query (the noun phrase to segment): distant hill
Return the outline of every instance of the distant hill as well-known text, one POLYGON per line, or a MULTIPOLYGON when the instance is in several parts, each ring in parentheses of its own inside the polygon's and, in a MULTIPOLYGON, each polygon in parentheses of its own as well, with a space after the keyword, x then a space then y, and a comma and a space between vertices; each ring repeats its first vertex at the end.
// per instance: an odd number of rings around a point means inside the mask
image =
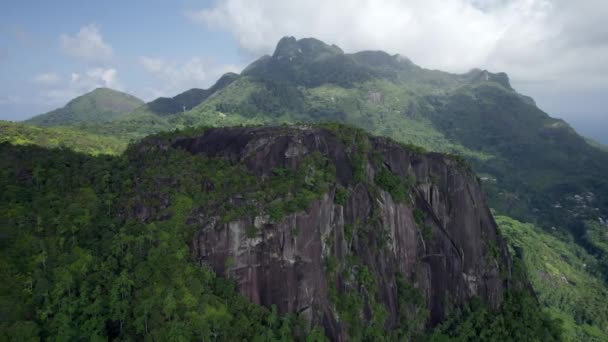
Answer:
POLYGON ((123 141, 114 137, 98 135, 69 127, 39 127, 18 123, 0 121, 0 143, 8 142, 14 145, 37 145, 50 148, 66 147, 76 151, 94 155, 101 154, 117 154, 121 152, 125 149, 127 144, 123 141))
POLYGON ((131 95, 107 88, 98 88, 90 92, 74 99, 63 107, 44 114, 39 115, 25 121, 27 123, 40 126, 49 126, 72 125, 98 123, 108 122, 117 118, 124 114, 132 111, 136 108, 145 105, 143 101, 131 95))
MULTIPOLYGON (((161 97, 136 108, 128 113, 120 115, 109 121, 99 122, 92 121, 78 123, 77 128, 93 133, 113 136, 126 142, 139 139, 153 133, 183 128, 200 124, 198 120, 183 120, 184 109, 187 112, 195 108, 214 96, 240 78, 240 75, 233 73, 226 73, 218 79, 214 85, 207 89, 192 88, 171 98, 161 97)), ((215 125, 211 121, 209 125, 215 125)))

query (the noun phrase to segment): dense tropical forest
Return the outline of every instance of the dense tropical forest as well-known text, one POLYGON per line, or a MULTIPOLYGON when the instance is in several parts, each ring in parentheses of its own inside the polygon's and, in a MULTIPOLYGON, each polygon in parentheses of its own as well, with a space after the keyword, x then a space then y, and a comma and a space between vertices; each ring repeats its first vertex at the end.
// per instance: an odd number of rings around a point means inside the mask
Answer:
MULTIPOLYGON (((310 325, 297 314, 279 316, 275 309, 252 304, 237 292, 234 282, 192 262, 189 244, 194 231, 186 221, 192 210, 204 203, 221 203, 232 194, 259 187, 267 198, 305 186, 296 193, 307 196, 278 208, 281 212, 306 209, 316 192, 325 192, 321 181, 317 190, 308 187, 303 179, 288 172, 262 183, 238 165, 231 165, 222 160, 190 155, 179 149, 156 150, 146 143, 130 146, 124 154, 117 156, 92 156, 63 149, 48 149, 32 146, 16 146, 5 143, 0 146, 2 165, 1 202, 3 247, 1 252, 2 278, 0 290, 2 295, 3 339, 19 341, 42 339, 75 340, 139 339, 145 336, 160 340, 291 340, 326 341, 322 328, 310 325), (160 209, 153 217, 162 218, 140 222, 131 213, 144 203, 160 209), (162 198, 148 196, 153 188, 168 196, 169 207, 162 207, 162 198), (202 181, 223 185, 210 192, 197 186, 202 181)), ((535 298, 525 285, 526 272, 524 263, 516 261, 514 286, 498 313, 475 299, 434 331, 421 330, 410 320, 425 318, 411 315, 410 306, 424 308, 424 300, 416 290, 404 280, 400 294, 404 322, 399 330, 386 334, 381 317, 376 317, 378 324, 354 332, 353 338, 364 340, 392 340, 406 337, 441 341, 450 339, 515 340, 527 339, 558 340, 561 332, 558 323, 541 310, 535 298)), ((361 308, 345 302, 345 312, 357 322, 361 308)), ((245 213, 221 208, 225 220, 230 221, 245 213)), ((390 187, 390 181, 378 179, 380 186, 390 187)), ((191 135, 191 131, 176 134, 191 135)))

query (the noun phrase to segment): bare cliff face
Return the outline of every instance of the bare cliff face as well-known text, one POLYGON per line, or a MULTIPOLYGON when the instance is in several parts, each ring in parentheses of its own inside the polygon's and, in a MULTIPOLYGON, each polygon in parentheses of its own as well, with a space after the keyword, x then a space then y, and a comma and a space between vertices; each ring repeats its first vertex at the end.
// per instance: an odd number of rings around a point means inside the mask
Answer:
POLYGON ((352 313, 371 324, 379 316, 386 315, 385 326, 390 329, 422 317, 415 325, 431 327, 442 321, 450 311, 477 296, 494 308, 500 306, 510 278, 510 258, 488 208, 476 177, 467 167, 441 154, 415 152, 388 139, 363 136, 352 137, 330 129, 301 126, 293 127, 228 128, 212 129, 199 136, 178 139, 172 142, 173 147, 243 165, 263 182, 278 168, 295 169, 312 166, 304 163, 307 157, 320 154, 335 171, 335 180, 328 191, 310 203, 308 209, 286 214, 279 219, 273 219, 263 212, 225 223, 201 207, 190 221, 199 228, 192 240, 192 253, 199 263, 209 265, 216 273, 235 279, 239 291, 253 302, 267 306, 275 305, 280 313, 297 313, 324 327, 326 334, 335 340, 347 340, 353 330, 352 313), (420 297, 416 304, 409 305, 406 293, 415 293, 420 297))

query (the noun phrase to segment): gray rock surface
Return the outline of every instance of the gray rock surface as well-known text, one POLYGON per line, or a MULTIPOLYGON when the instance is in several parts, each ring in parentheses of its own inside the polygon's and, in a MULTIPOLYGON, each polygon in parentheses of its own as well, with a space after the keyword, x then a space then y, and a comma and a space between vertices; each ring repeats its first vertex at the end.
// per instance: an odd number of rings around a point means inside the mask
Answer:
POLYGON ((300 313, 324 327, 328 336, 335 340, 348 340, 347 332, 328 294, 328 286, 336 286, 339 291, 352 290, 365 293, 339 274, 327 274, 325 263, 330 256, 343 265, 349 256, 355 256, 365 264, 373 274, 377 285, 376 300, 385 306, 389 314, 388 325, 398 325, 399 310, 396 274, 401 273, 424 294, 430 313, 427 328, 437 325, 454 306, 463 306, 472 296, 477 296, 493 307, 498 307, 509 284, 511 264, 506 245, 499 235, 475 174, 442 154, 413 152, 398 144, 383 138, 369 138, 370 147, 366 165, 366 182, 355 183, 353 172, 352 147, 344 143, 332 131, 302 125, 297 127, 224 128, 212 129, 197 137, 179 139, 172 144, 193 153, 226 159, 233 163, 242 163, 262 179, 278 167, 297 169, 304 157, 318 151, 336 166, 336 184, 322 198, 313 202, 308 210, 287 215, 278 223, 261 214, 223 224, 215 217, 205 217, 203 208, 196 222, 200 227, 192 242, 193 255, 199 263, 210 265, 218 274, 236 279, 239 291, 253 302, 267 306, 276 305, 280 313, 300 313), (414 180, 410 200, 398 204, 389 193, 372 184, 381 166, 404 179, 414 180), (347 189, 351 193, 344 205, 336 204, 335 191, 337 186, 347 189), (255 228, 254 237, 247 233, 251 227, 255 228), (417 223, 415 211, 424 219, 417 223), (346 228, 354 231, 346 234, 346 228))

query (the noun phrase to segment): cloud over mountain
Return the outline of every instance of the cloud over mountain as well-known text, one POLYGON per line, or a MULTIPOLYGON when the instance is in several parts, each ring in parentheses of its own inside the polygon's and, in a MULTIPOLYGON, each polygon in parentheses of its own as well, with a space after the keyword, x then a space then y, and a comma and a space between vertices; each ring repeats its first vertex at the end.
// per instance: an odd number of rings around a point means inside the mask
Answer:
POLYGON ((509 72, 514 78, 527 82, 541 82, 566 77, 574 81, 591 80, 595 83, 608 84, 608 65, 602 61, 608 60, 608 35, 603 20, 608 13, 608 5, 605 1, 591 0, 583 3, 560 0, 373 0, 339 0, 330 2, 319 0, 294 1, 266 0, 227 0, 218 2, 212 7, 186 13, 189 18, 215 29, 227 31, 233 34, 243 49, 256 53, 269 53, 281 36, 314 37, 336 44, 351 52, 366 49, 378 49, 401 54, 426 67, 458 72, 462 72, 474 67, 485 67, 509 72))
POLYGON ((142 68, 153 76, 158 82, 159 87, 148 87, 143 97, 147 99, 152 99, 161 96, 173 96, 178 93, 191 88, 206 88, 217 80, 220 76, 226 72, 239 72, 243 67, 227 64, 219 64, 209 59, 194 57, 184 61, 179 61, 165 58, 142 56, 139 59, 139 63, 142 68))
POLYGON ((35 76, 32 80, 33 83, 40 85, 51 85, 56 84, 61 80, 60 76, 57 73, 53 72, 49 72, 45 73, 42 73, 35 76))
POLYGON ((79 32, 74 35, 62 34, 60 37, 62 50, 67 54, 88 62, 101 63, 109 61, 113 56, 113 50, 111 46, 105 42, 96 24, 90 24, 80 28, 79 32))

